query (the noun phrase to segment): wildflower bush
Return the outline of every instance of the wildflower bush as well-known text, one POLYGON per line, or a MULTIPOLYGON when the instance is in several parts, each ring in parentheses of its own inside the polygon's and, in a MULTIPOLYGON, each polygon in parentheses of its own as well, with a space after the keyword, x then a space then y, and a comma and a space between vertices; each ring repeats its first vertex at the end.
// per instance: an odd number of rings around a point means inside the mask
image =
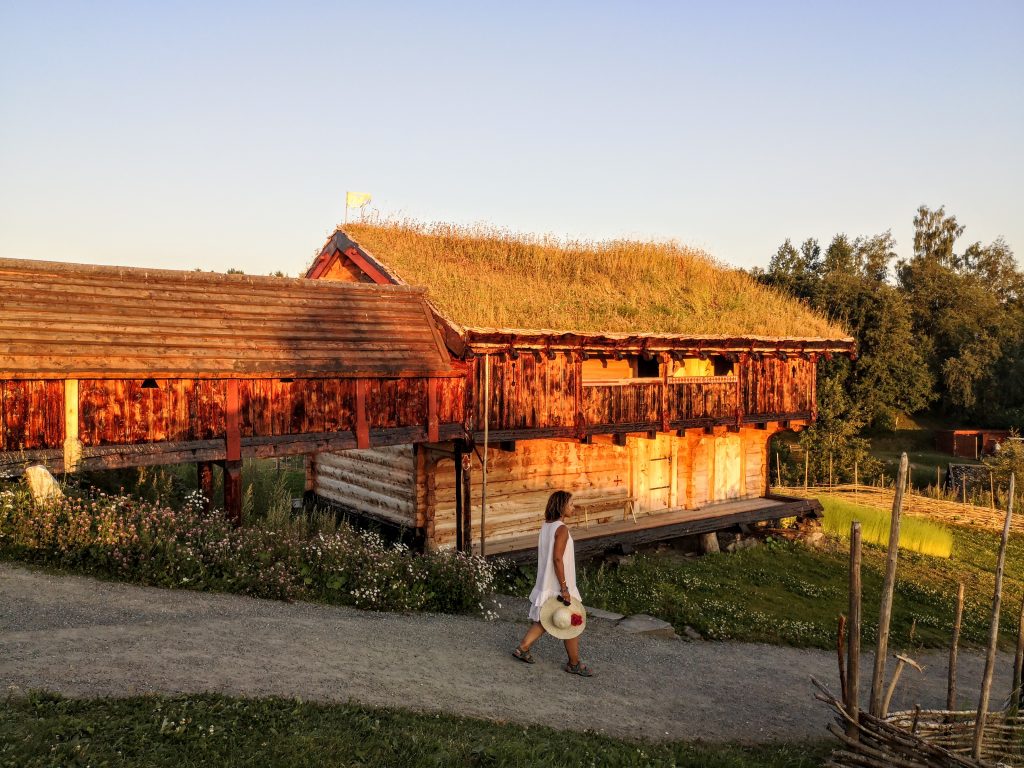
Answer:
POLYGON ((234 527, 220 511, 203 512, 203 497, 192 493, 178 509, 126 496, 96 492, 80 497, 67 497, 36 506, 24 489, 0 490, 0 556, 13 559, 158 586, 235 592, 268 599, 309 599, 373 610, 418 611, 490 614, 487 602, 506 566, 464 553, 438 552, 416 555, 402 544, 388 545, 380 535, 342 525, 310 534, 305 526, 267 527, 234 527))

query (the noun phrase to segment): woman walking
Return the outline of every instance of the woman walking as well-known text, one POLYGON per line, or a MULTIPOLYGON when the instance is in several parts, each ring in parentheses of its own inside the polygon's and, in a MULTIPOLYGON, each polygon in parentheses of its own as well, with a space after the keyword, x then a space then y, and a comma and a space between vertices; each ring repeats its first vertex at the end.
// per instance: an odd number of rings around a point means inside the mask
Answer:
POLYGON ((550 497, 546 506, 544 523, 539 534, 537 580, 530 596, 531 605, 529 616, 534 622, 513 653, 514 657, 527 663, 535 663, 529 649, 546 631, 564 640, 568 661, 565 667, 566 672, 588 677, 594 673, 580 661, 578 636, 586 622, 580 595, 576 586, 574 544, 564 520, 574 509, 571 494, 565 491, 556 491, 550 497))

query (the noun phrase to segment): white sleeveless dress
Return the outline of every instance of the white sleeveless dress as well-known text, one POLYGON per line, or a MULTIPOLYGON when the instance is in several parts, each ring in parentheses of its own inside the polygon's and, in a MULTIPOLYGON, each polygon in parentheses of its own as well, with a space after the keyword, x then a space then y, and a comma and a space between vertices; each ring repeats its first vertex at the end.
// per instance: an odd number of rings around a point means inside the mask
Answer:
MULTIPOLYGON (((558 595, 561 591, 558 577, 555 570, 553 558, 555 535, 559 527, 565 526, 562 521, 544 522, 539 533, 537 579, 536 584, 530 595, 531 607, 528 615, 532 621, 540 621, 540 606, 551 597, 558 595)), ((567 541, 563 556, 564 576, 571 596, 582 602, 576 583, 574 544, 570 533, 567 541)))

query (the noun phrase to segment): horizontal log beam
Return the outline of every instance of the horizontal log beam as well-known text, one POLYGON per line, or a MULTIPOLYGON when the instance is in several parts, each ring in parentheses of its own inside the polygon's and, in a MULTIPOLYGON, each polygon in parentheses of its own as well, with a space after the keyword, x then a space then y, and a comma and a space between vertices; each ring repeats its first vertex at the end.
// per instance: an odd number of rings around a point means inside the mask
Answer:
MULTIPOLYGON (((198 441, 151 443, 84 448, 77 469, 83 471, 215 461, 224 461, 227 455, 224 439, 198 441)), ((344 432, 268 437, 250 437, 241 439, 241 458, 268 458, 316 453, 322 451, 342 451, 357 448, 356 439, 351 431, 344 432)), ((0 478, 19 477, 27 466, 42 464, 55 473, 64 473, 64 453, 62 449, 0 453, 0 478)), ((423 426, 385 429, 371 429, 369 433, 371 446, 380 446, 427 442, 427 429, 423 426)), ((462 424, 442 424, 439 430, 442 440, 455 439, 464 435, 462 424)))

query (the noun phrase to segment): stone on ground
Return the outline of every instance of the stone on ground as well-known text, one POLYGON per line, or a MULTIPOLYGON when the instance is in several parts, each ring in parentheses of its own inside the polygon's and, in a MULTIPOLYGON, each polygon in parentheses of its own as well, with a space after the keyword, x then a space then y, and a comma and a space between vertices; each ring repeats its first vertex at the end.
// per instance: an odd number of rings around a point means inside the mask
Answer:
POLYGON ((671 624, 655 617, 645 614, 636 614, 621 620, 616 626, 620 629, 631 634, 638 634, 669 639, 673 639, 677 636, 671 624))
POLYGON ((613 612, 591 607, 585 607, 588 618, 592 618, 603 619, 613 621, 619 621, 624 618, 623 614, 613 612))
POLYGON ((44 465, 35 465, 24 469, 24 476, 34 500, 37 503, 43 503, 51 499, 61 499, 64 495, 56 480, 44 465))

